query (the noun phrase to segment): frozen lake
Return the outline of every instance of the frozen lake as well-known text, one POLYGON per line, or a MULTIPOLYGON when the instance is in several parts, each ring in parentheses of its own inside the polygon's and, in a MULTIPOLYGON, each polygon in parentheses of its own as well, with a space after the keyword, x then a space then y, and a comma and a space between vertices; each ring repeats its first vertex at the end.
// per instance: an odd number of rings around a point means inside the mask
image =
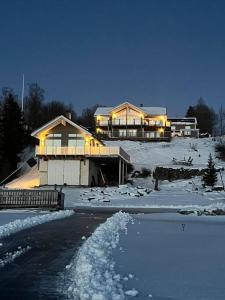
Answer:
POLYGON ((139 215, 135 216, 135 224, 128 224, 128 234, 121 234, 120 248, 114 250, 113 254, 116 264, 116 272, 126 278, 123 281, 124 289, 127 290, 135 289, 139 292, 138 299, 176 300, 181 299, 216 300, 225 298, 225 217, 208 217, 184 216, 176 214, 153 214, 149 215, 139 215))

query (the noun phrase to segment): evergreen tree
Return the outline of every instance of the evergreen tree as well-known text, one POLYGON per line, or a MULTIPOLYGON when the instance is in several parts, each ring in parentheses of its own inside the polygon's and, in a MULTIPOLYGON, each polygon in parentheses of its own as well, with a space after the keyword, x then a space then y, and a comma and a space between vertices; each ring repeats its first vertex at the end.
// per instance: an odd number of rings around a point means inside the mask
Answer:
POLYGON ((215 125, 216 125, 217 118, 216 114, 212 108, 211 108, 207 105, 202 97, 200 97, 196 105, 194 106, 190 106, 186 114, 187 117, 197 117, 198 127, 200 129, 200 133, 208 133, 213 134, 215 125))
POLYGON ((29 127, 31 131, 32 131, 43 125, 44 123, 43 103, 44 99, 44 90, 36 83, 31 83, 33 84, 29 84, 28 96, 26 97, 25 102, 25 120, 29 127))
POLYGON ((186 117, 195 117, 195 110, 193 106, 189 106, 188 111, 187 109, 186 117))
POLYGON ((2 167, 0 171, 2 177, 5 177, 14 170, 15 170, 19 161, 19 154, 24 147, 25 136, 23 124, 22 120, 22 116, 20 108, 17 102, 17 98, 10 89, 4 89, 2 93, 3 93, 3 100, 1 114, 1 135, 2 157, 2 167))
POLYGON ((217 176, 214 162, 213 161, 211 153, 210 153, 208 161, 208 166, 206 171, 204 175, 203 176, 203 180, 206 186, 210 186, 213 187, 217 181, 217 176))

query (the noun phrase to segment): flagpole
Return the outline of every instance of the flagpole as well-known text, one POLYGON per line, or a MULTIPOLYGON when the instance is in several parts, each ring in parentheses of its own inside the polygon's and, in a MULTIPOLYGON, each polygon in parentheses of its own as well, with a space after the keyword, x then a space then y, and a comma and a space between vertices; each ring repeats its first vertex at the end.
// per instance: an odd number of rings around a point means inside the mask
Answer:
POLYGON ((21 103, 21 110, 23 113, 24 109, 24 75, 23 73, 22 82, 22 88, 21 103))

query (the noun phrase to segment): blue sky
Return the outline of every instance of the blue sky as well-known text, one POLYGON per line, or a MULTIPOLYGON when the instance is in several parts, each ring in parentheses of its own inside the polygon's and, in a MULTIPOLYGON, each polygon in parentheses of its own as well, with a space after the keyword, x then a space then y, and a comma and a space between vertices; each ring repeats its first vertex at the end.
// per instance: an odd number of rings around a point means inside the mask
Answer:
POLYGON ((22 72, 24 73, 26 84, 30 82, 37 82, 46 92, 46 99, 50 100, 55 99, 73 103, 75 109, 79 112, 85 107, 96 104, 115 105, 123 101, 130 101, 136 104, 142 103, 147 106, 167 106, 170 115, 178 116, 184 114, 188 105, 194 104, 201 95, 208 104, 217 110, 220 104, 225 100, 225 1, 211 0, 135 0, 92 0, 88 1, 64 0, 0 0, 0 88, 7 86, 14 88, 17 93, 21 93, 22 72))

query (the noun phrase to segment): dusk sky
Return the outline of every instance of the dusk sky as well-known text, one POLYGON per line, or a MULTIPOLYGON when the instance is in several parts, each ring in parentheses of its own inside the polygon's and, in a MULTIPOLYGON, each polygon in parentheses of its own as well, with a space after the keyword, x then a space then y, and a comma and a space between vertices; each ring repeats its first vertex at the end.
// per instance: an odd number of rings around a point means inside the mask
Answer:
POLYGON ((74 104, 74 108, 79 114, 83 108, 97 104, 113 106, 124 101, 130 101, 136 105, 142 103, 147 106, 167 106, 170 116, 184 115, 188 105, 194 104, 201 95, 208 104, 216 109, 225 101, 225 1, 209 0, 126 0, 92 0, 88 1, 64 0, 0 0, 0 88, 7 86, 14 88, 16 93, 21 94, 22 74, 25 74, 26 91, 28 82, 37 82, 46 92, 46 100, 60 100, 74 104))

